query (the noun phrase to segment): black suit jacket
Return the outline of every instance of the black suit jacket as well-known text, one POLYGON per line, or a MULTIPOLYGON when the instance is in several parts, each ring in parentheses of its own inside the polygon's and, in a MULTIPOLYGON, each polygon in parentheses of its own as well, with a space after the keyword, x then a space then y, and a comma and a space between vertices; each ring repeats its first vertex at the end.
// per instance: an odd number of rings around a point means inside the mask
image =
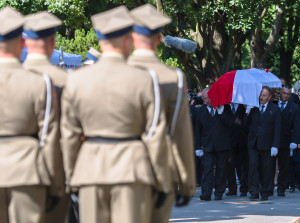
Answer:
POLYGON ((294 93, 292 93, 289 101, 291 101, 298 105, 300 105, 300 101, 298 95, 294 93))
POLYGON ((246 125, 245 124, 243 120, 245 115, 246 110, 244 106, 244 105, 239 104, 236 111, 234 114, 234 123, 232 129, 232 147, 234 147, 247 148, 248 132, 248 126, 246 125))
POLYGON ((269 151, 271 150, 271 147, 275 147, 279 149, 280 145, 280 133, 281 117, 280 110, 276 104, 269 102, 263 114, 262 115, 257 107, 253 108, 250 113, 247 117, 247 124, 249 125, 248 146, 249 149, 256 147, 258 150, 269 151))
POLYGON ((204 152, 221 151, 229 150, 231 147, 231 129, 233 125, 233 119, 234 117, 229 105, 224 105, 224 110, 222 114, 217 114, 217 110, 213 118, 209 113, 205 104, 199 110, 197 116, 197 123, 196 127, 201 137, 197 137, 197 142, 196 144, 198 149, 202 148, 204 152))
POLYGON ((285 149, 289 149, 289 146, 291 142, 296 143, 300 143, 300 107, 292 101, 288 101, 287 105, 283 111, 281 111, 281 133, 280 144, 280 148, 285 149))
POLYGON ((197 128, 196 127, 197 116, 199 108, 192 105, 190 105, 190 114, 192 122, 192 125, 194 137, 194 147, 195 151, 197 148, 197 144, 196 146, 197 141, 196 137, 200 137, 200 135, 197 128))

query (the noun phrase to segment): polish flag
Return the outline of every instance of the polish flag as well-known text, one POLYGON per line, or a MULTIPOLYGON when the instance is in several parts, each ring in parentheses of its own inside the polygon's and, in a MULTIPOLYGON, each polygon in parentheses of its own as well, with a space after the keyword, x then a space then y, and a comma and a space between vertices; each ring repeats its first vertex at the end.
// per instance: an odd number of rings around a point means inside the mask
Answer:
POLYGON ((228 72, 223 75, 213 84, 208 92, 208 95, 214 108, 219 105, 223 105, 231 103, 235 103, 249 105, 255 107, 259 107, 259 97, 263 86, 267 86, 273 88, 281 88, 281 83, 279 78, 270 72, 269 72, 255 68, 252 68, 247 70, 237 70, 228 72))

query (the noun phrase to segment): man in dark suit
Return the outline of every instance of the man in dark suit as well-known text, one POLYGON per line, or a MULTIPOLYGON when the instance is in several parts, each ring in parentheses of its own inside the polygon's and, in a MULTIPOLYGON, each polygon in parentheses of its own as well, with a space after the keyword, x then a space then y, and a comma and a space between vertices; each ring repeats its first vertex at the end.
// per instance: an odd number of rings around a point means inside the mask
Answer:
POLYGON ((197 137, 198 140, 197 145, 196 155, 202 156, 202 164, 203 168, 202 179, 202 194, 199 199, 207 201, 211 200, 211 196, 213 189, 213 184, 215 181, 215 200, 222 200, 222 196, 226 189, 226 171, 228 162, 229 150, 231 147, 231 128, 233 125, 233 116, 229 105, 220 106, 215 109, 213 108, 207 93, 209 89, 207 88, 202 91, 203 100, 205 104, 199 110, 197 117, 197 127, 201 137, 197 137), (215 175, 214 172, 214 167, 216 164, 215 175))
MULTIPOLYGON (((196 149, 197 147, 196 142, 197 144, 197 140, 196 138, 200 137, 200 135, 197 128, 196 127, 197 116, 199 108, 200 107, 193 106, 195 105, 190 104, 190 114, 192 122, 193 131, 194 141, 194 148, 196 149)), ((196 177, 196 185, 198 188, 201 184, 202 173, 202 169, 201 160, 199 154, 196 154, 195 152, 195 159, 196 177)))
POLYGON ((274 104, 270 102, 271 96, 271 89, 268 87, 263 87, 260 96, 260 107, 251 109, 250 113, 246 116, 247 123, 249 126, 248 145, 249 161, 249 176, 248 180, 249 184, 250 200, 259 199, 259 192, 261 196, 261 200, 268 200, 269 191, 272 191, 273 181, 272 165, 273 161, 273 157, 277 155, 280 144, 280 126, 281 122, 280 109, 274 104))
MULTIPOLYGON (((298 105, 300 105, 300 101, 298 95, 294 93, 291 93, 291 96, 289 97, 289 101, 291 101, 298 105)), ((283 78, 280 78, 281 84, 283 88, 285 85, 288 85, 287 81, 283 78)))
POLYGON ((239 178, 240 184, 240 196, 247 196, 248 188, 248 152, 247 148, 248 128, 244 125, 243 121, 246 109, 243 105, 236 104, 232 103, 231 105, 231 110, 234 115, 234 124, 232 130, 232 143, 228 163, 228 174, 227 172, 228 188, 229 190, 226 196, 230 196, 237 195, 236 171, 239 178))
MULTIPOLYGON (((279 173, 278 178, 278 183, 277 190, 278 196, 285 196, 285 190, 288 185, 288 167, 289 157, 293 150, 297 148, 297 143, 299 143, 300 135, 300 122, 299 124, 300 118, 300 107, 290 100, 291 94, 291 87, 287 85, 284 85, 280 92, 280 98, 278 102, 278 106, 281 111, 281 127, 280 142, 280 146, 279 151, 277 156, 278 160, 279 173)), ((275 162, 273 166, 275 170, 275 162)), ((272 172, 275 174, 275 171, 272 172)))

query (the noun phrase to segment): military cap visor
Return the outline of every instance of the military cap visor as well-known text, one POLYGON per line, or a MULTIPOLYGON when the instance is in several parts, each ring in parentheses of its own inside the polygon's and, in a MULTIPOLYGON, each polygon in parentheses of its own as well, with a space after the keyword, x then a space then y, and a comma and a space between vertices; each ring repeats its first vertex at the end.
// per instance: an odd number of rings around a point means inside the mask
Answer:
POLYGON ((25 17, 25 30, 26 38, 33 39, 37 39, 55 35, 58 26, 62 25, 62 21, 54 15, 46 11, 45 11, 37 13, 33 14, 32 14, 25 17))
POLYGON ((16 10, 8 6, 0 11, 0 42, 3 42, 17 37, 21 35, 23 31, 24 17, 23 15, 22 15, 16 10))
POLYGON ((130 14, 134 20, 135 23, 134 28, 134 32, 139 33, 145 35, 151 35, 159 33, 163 30, 164 26, 170 23, 171 19, 161 13, 157 11, 155 7, 149 4, 145 4, 145 5, 139 7, 131 11, 130 14))
POLYGON ((92 16, 91 19, 94 29, 98 39, 100 40, 113 38, 118 37, 124 35, 132 30, 134 24, 133 20, 130 16, 128 10, 125 6, 121 6, 102 13, 100 13, 92 16))

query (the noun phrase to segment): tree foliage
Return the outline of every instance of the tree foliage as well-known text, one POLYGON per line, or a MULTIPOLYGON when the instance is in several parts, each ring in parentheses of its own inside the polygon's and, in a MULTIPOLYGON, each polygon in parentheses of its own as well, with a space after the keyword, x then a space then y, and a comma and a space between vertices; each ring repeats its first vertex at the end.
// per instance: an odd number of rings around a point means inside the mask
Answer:
POLYGON ((300 76, 299 72, 300 68, 299 61, 300 56, 299 49, 299 0, 266 0, 262 1, 250 0, 100 0, 1 0, 0 8, 10 5, 25 14, 43 10, 47 10, 53 13, 63 20, 64 24, 59 30, 57 45, 62 46, 65 51, 79 54, 84 56, 90 46, 98 47, 96 38, 91 28, 90 16, 120 5, 125 5, 130 9, 148 3, 153 4, 160 11, 172 18, 172 23, 166 27, 163 34, 190 39, 198 43, 197 50, 192 54, 187 54, 179 50, 167 48, 163 45, 159 47, 158 54, 161 60, 173 67, 181 67, 190 77, 194 77, 199 88, 212 82, 221 75, 229 70, 247 68, 251 66, 268 68, 275 73, 293 81, 300 76))

